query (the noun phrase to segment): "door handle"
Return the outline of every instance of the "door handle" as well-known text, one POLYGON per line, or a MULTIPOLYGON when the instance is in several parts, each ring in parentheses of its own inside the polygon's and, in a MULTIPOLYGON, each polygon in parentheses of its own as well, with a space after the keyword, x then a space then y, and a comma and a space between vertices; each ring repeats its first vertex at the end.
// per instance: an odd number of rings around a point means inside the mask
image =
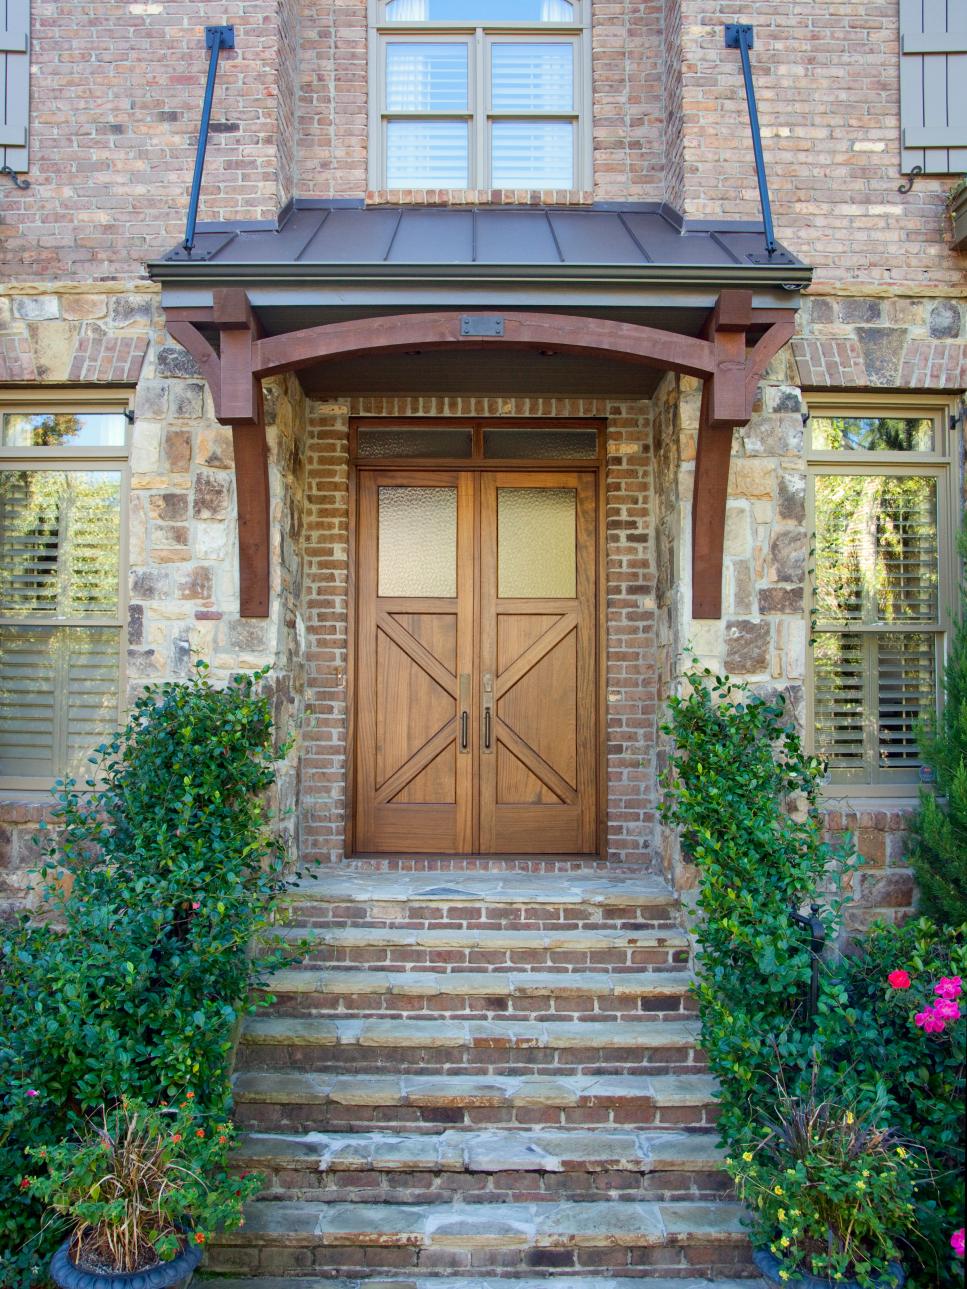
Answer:
POLYGON ((493 673, 484 673, 482 680, 482 714, 483 736, 483 752, 492 754, 493 748, 493 673))
POLYGON ((471 680, 470 673, 461 673, 459 681, 460 730, 459 752, 463 754, 469 754, 469 715, 471 680))

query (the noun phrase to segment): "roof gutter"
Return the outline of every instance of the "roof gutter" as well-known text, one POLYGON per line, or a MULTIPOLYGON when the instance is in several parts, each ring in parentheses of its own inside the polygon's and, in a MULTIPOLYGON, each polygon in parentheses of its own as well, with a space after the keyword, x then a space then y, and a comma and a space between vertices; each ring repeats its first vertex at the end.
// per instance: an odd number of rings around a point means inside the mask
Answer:
POLYGON ((391 285, 437 283, 461 284, 465 283, 502 285, 528 283, 548 285, 697 285, 713 288, 735 287, 758 288, 773 286, 796 293, 811 284, 813 269, 807 266, 723 266, 719 267, 671 265, 549 265, 411 264, 363 263, 317 264, 262 262, 227 264, 173 262, 158 259, 145 265, 153 281, 202 287, 247 286, 264 283, 335 287, 361 282, 391 285))

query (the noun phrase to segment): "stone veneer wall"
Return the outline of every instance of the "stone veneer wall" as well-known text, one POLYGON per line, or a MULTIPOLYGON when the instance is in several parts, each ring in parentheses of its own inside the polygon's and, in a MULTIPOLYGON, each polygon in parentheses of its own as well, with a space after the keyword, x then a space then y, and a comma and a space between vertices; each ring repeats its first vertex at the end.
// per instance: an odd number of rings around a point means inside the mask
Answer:
POLYGON ((654 644, 655 608, 650 535, 651 477, 650 404, 585 400, 427 397, 356 399, 308 405, 306 549, 307 692, 311 717, 306 727, 303 769, 303 853, 314 860, 336 862, 342 857, 346 832, 347 730, 346 676, 348 664, 348 430, 351 416, 441 416, 594 417, 607 419, 606 534, 608 647, 607 669, 608 727, 608 857, 611 862, 651 866, 656 833, 654 756, 658 702, 654 644))

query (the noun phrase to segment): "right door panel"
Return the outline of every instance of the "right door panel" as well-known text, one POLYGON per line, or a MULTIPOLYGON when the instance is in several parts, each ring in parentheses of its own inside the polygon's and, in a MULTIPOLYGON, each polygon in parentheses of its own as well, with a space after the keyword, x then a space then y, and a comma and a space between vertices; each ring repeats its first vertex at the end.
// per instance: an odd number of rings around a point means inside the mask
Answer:
POLYGON ((484 853, 593 853, 596 848, 596 564, 595 477, 589 473, 498 473, 481 476, 479 637, 480 641, 480 747, 479 848, 484 853))

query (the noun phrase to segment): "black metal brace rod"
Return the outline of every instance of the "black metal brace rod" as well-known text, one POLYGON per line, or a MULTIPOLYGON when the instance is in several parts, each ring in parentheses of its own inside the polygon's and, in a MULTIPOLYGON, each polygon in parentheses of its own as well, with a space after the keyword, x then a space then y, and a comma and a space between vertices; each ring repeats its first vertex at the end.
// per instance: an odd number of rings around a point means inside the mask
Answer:
POLYGON ((749 51, 754 47, 754 27, 749 24, 726 24, 725 29, 725 47, 732 49, 737 48, 740 52, 750 125, 766 243, 766 253, 771 257, 777 250, 773 224, 771 205, 765 168, 760 129, 749 51))
POLYGON ((235 48, 234 26, 217 25, 205 27, 205 45, 211 52, 200 123, 195 164, 188 209, 185 237, 183 243, 184 250, 190 256, 194 247, 195 231, 209 130, 211 113, 219 56, 222 49, 235 48))
POLYGON ((807 1004, 807 1018, 814 1022, 818 1009, 819 981, 819 968, 826 941, 826 928, 820 916, 820 906, 814 903, 810 906, 810 916, 805 916, 794 909, 790 909, 790 918, 794 923, 810 932, 810 948, 811 966, 810 983, 807 1004))

